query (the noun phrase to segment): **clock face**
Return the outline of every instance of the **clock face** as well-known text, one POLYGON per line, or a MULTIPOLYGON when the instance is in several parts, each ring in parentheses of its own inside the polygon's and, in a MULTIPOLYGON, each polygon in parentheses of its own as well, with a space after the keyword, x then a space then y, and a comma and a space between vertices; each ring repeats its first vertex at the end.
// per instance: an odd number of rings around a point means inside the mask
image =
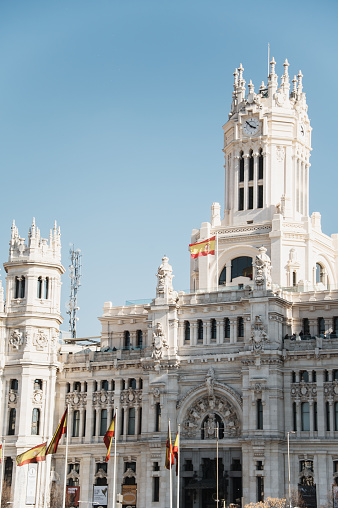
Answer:
POLYGON ((299 131, 302 137, 303 136, 305 135, 305 128, 303 124, 300 124, 299 131))
POLYGON ((243 129, 243 133, 247 135, 253 135, 257 133, 259 129, 259 120, 256 118, 249 118, 244 122, 243 129))

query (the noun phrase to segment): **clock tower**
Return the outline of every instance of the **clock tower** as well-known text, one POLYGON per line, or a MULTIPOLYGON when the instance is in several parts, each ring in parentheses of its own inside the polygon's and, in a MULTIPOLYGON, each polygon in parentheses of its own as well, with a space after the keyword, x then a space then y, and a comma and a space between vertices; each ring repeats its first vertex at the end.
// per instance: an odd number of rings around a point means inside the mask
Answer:
POLYGON ((290 81, 289 72, 289 62, 285 60, 279 83, 275 59, 271 59, 267 85, 263 81, 256 92, 251 79, 247 87, 243 76, 244 70, 242 64, 235 70, 231 108, 228 121, 223 127, 224 134, 225 180, 224 215, 221 219, 220 205, 213 202, 210 222, 206 222, 192 232, 191 243, 198 243, 215 236, 216 240, 215 256, 202 256, 191 260, 191 290, 218 289, 222 286, 244 286, 253 283, 253 265, 261 247, 266 248, 266 254, 271 260, 271 287, 288 287, 295 286, 324 288, 331 284, 337 284, 337 272, 336 261, 338 245, 338 235, 326 236, 321 230, 321 215, 316 211, 309 218, 309 176, 311 145, 311 130, 301 70, 290 81))

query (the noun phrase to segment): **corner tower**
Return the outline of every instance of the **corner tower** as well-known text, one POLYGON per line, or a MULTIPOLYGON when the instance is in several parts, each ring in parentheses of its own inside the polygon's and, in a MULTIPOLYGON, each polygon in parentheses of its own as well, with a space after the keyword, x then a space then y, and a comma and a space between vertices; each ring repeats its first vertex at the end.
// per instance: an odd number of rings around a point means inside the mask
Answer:
MULTIPOLYGON (((61 274, 65 271, 61 263, 61 250, 60 231, 55 223, 48 239, 41 238, 40 233, 34 219, 28 234, 28 241, 20 237, 14 221, 12 227, 8 261, 4 266, 7 276, 5 313, 4 311, 5 331, 2 343, 3 366, 1 411, 2 417, 2 435, 6 437, 6 467, 9 472, 16 456, 24 451, 49 439, 52 432, 56 377, 58 362, 57 354, 58 350, 59 327, 62 322, 60 307, 61 274)), ((27 468, 16 468, 16 475, 13 468, 14 506, 22 506, 22 497, 26 491, 27 477, 27 468)), ((42 502, 46 469, 41 467, 35 483, 35 496, 37 505, 42 502)))

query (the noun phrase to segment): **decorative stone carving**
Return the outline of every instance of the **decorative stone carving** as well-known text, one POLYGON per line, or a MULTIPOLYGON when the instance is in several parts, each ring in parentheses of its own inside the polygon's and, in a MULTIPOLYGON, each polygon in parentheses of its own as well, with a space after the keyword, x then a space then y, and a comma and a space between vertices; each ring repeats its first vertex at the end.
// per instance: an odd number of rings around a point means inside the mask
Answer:
POLYGON ((201 431, 203 428, 204 432, 205 438, 215 438, 215 433, 212 429, 215 429, 215 417, 216 413, 222 420, 224 425, 224 437, 232 437, 240 435, 240 422, 234 407, 224 398, 218 395, 210 396, 206 395, 198 399, 195 402, 186 412, 182 427, 183 435, 188 438, 201 438, 201 431))
POLYGON ((20 347, 23 343, 23 333, 16 329, 12 331, 10 335, 9 342, 14 350, 19 350, 20 347))
POLYGON ((136 478, 136 473, 130 468, 129 467, 123 475, 123 484, 125 479, 126 478, 136 478))
POLYGON ((284 160, 285 156, 285 148, 282 146, 276 146, 276 157, 278 161, 282 162, 284 160))
POLYGON ((162 325, 158 322, 154 331, 153 330, 152 353, 152 357, 156 360, 160 360, 163 356, 163 352, 164 350, 169 348, 167 341, 164 334, 162 325))
POLYGON ((33 342, 37 350, 41 350, 45 349, 48 343, 48 339, 47 335, 43 330, 39 329, 34 335, 33 342))
POLYGON ((14 405, 18 404, 17 403, 18 396, 16 391, 10 389, 8 397, 9 404, 14 405))
POLYGON ((263 349, 263 345, 267 340, 267 334, 260 315, 256 316, 255 315, 255 320, 251 327, 251 332, 250 341, 252 345, 253 351, 260 351, 263 349))
POLYGON ((84 392, 73 392, 66 395, 66 403, 69 403, 71 407, 75 409, 81 407, 86 407, 87 399, 86 401, 87 394, 84 392))
POLYGON ((153 394, 154 398, 158 398, 160 397, 160 393, 161 393, 159 388, 154 388, 153 390, 153 394))
POLYGON ((121 403, 133 406, 135 403, 143 401, 142 400, 142 390, 135 390, 132 388, 130 388, 127 390, 122 391, 120 395, 120 399, 121 403))
POLYGON ((42 405, 43 397, 43 391, 39 389, 38 390, 34 390, 33 397, 32 397, 34 406, 35 405, 39 405, 40 406, 42 405))
POLYGON ((255 271, 254 280, 254 286, 256 290, 262 290, 271 289, 271 285, 272 281, 271 276, 271 262, 270 257, 266 253, 267 249, 263 246, 258 249, 260 254, 256 255, 255 261, 253 266, 255 271))
MULTIPOLYGON (((317 388, 316 383, 306 383, 302 382, 300 383, 295 383, 291 385, 291 395, 293 398, 308 399, 315 398, 317 395, 317 388)), ((325 387, 324 389, 324 394, 325 392, 325 387)))
POLYGON ((103 478, 107 478, 107 472, 103 470, 105 469, 99 468, 95 475, 93 476, 97 479, 98 478, 102 479, 103 478))

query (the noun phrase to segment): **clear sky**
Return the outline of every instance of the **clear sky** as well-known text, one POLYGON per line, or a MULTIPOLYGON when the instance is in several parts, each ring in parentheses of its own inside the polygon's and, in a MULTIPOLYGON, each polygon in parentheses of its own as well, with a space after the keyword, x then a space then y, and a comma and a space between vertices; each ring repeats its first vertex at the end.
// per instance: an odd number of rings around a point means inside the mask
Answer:
MULTIPOLYGON (((289 60, 291 77, 301 69, 313 129, 310 186, 310 211, 322 212, 322 228, 328 234, 338 232, 337 213, 338 164, 337 157, 338 108, 337 103, 338 74, 337 41, 338 5, 337 0, 265 2, 217 0, 2 0, 0 4, 0 142, 1 188, 0 260, 7 261, 11 222, 15 219, 21 236, 26 238, 33 215, 45 239, 56 218, 61 227, 64 266, 68 268, 70 243, 82 250, 83 274, 79 297, 78 336, 100 335, 99 317, 104 302, 110 300, 115 305, 123 305, 126 300, 154 298, 156 283, 155 273, 163 255, 167 254, 173 267, 175 290, 189 288, 189 245, 191 230, 210 218, 210 205, 217 200, 223 206, 224 182, 222 150, 222 125, 226 122, 231 102, 234 69, 242 62, 246 81, 252 80, 257 90, 267 75, 267 44, 277 62, 277 73, 281 75, 285 58, 289 60)), ((68 328, 65 306, 70 290, 69 269, 63 277, 62 299, 63 329, 68 328)))

